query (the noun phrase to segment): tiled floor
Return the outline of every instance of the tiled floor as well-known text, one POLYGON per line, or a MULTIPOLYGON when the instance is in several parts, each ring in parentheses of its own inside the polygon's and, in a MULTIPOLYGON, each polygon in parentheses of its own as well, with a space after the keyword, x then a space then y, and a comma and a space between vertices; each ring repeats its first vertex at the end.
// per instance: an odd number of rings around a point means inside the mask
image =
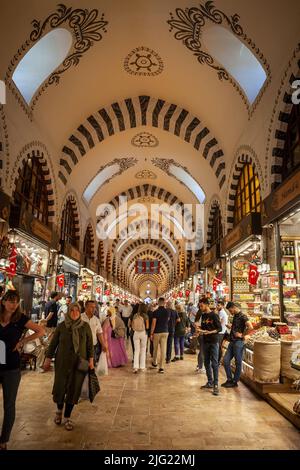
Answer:
MULTIPOLYGON (((83 401, 76 407, 73 416, 76 428, 71 432, 66 431, 63 426, 56 426, 53 422, 55 407, 52 401, 51 392, 53 377, 51 372, 44 374, 28 371, 23 376, 17 402, 17 417, 9 449, 143 449, 148 450, 167 449, 300 449, 300 432, 268 404, 254 394, 242 384, 236 389, 221 389, 220 396, 216 397, 209 391, 200 391, 200 386, 204 384, 206 375, 195 375, 195 356, 185 356, 185 360, 168 365, 164 375, 158 374, 156 369, 134 375, 129 366, 108 371, 110 375, 101 379, 102 390, 93 404, 83 401)), ((224 377, 222 372, 221 382, 224 377)))

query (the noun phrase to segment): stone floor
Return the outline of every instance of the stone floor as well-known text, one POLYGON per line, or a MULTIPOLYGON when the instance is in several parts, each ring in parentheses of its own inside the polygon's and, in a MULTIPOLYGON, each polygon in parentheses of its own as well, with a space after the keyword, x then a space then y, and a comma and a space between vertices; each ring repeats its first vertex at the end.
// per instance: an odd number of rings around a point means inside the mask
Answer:
MULTIPOLYGON (((92 405, 86 401, 79 403, 73 414, 75 429, 69 433, 63 426, 56 426, 53 422, 55 408, 51 396, 53 373, 40 374, 36 372, 26 371, 23 376, 19 392, 17 406, 17 416, 9 449, 104 449, 108 450, 121 449, 135 450, 142 449, 148 450, 163 449, 167 450, 204 449, 300 449, 300 432, 268 404, 254 394, 242 384, 236 389, 221 389, 220 396, 214 397, 209 390, 201 391, 200 386, 204 384, 206 376, 194 374, 196 356, 185 356, 185 360, 168 365, 164 375, 158 374, 155 369, 134 375, 129 366, 108 371, 109 375, 101 379, 101 391, 92 405)), ((222 372, 221 382, 224 377, 222 372)))

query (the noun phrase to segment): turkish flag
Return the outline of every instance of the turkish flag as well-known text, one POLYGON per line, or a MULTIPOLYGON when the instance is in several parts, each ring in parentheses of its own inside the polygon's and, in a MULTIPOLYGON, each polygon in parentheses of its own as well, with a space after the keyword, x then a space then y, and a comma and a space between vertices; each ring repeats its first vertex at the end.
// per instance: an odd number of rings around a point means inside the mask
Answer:
POLYGON ((250 263, 249 267, 248 280, 249 284, 254 285, 256 286, 259 275, 258 269, 257 265, 250 263))
POLYGON ((186 297, 189 297, 191 291, 190 291, 188 288, 185 292, 186 297))
POLYGON ((183 293, 180 291, 178 294, 180 298, 183 296, 183 293))
POLYGON ((195 292, 197 293, 201 292, 201 288, 200 284, 197 284, 195 288, 195 292))
POLYGON ((56 281, 57 279, 57 284, 60 288, 64 287, 64 276, 65 278, 64 274, 61 274, 57 276, 56 281))
POLYGON ((86 290, 88 287, 88 286, 87 282, 83 282, 82 285, 82 289, 86 290))
POLYGON ((222 283, 223 282, 219 279, 215 277, 213 281, 213 290, 216 292, 218 285, 222 283))
POLYGON ((9 263, 10 263, 8 268, 6 268, 6 272, 8 276, 9 277, 11 278, 15 276, 16 274, 16 263, 17 253, 15 245, 13 243, 9 259, 9 263))

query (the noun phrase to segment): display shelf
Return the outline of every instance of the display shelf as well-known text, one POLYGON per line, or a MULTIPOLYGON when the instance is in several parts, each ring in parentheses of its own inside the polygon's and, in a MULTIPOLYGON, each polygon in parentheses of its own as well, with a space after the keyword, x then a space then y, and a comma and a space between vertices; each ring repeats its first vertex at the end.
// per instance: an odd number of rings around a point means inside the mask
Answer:
POLYGON ((295 258, 295 255, 282 255, 282 258, 295 258))

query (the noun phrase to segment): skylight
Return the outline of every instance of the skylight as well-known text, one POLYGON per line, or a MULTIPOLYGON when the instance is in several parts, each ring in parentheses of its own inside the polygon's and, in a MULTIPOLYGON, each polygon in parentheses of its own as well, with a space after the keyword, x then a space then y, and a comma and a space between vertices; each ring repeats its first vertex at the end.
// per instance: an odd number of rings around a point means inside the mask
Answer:
POLYGON ((19 62, 13 74, 12 79, 28 105, 32 98, 40 86, 63 61, 67 56, 72 44, 73 39, 72 35, 68 30, 61 28, 57 28, 47 34, 34 45, 19 62))
POLYGON ((112 165, 105 168, 96 175, 91 181, 85 190, 83 194, 83 198, 88 205, 95 194, 100 188, 104 183, 117 173, 118 173, 120 168, 118 163, 116 163, 112 165))
POLYGON ((198 200, 200 204, 204 203, 205 199, 205 193, 195 179, 191 176, 183 169, 173 164, 170 164, 169 169, 170 173, 174 175, 180 181, 185 184, 185 186, 191 190, 198 200))
POLYGON ((265 70, 248 47, 244 44, 233 34, 228 30, 220 26, 215 25, 203 30, 202 38, 205 45, 210 54, 225 68, 238 83, 245 93, 251 105, 254 102, 262 87, 267 77, 265 70))

